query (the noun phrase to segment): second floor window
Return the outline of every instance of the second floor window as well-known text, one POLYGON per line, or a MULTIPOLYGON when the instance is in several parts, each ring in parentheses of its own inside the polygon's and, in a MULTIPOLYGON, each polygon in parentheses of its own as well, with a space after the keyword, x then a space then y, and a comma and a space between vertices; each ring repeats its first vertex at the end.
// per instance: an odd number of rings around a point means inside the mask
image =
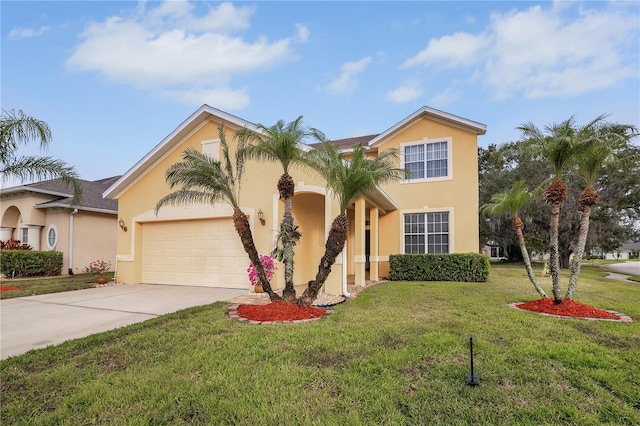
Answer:
POLYGON ((404 168, 408 169, 411 173, 408 179, 410 180, 421 179, 440 178, 449 176, 449 150, 447 141, 437 141, 418 144, 405 145, 403 150, 404 164, 404 168))

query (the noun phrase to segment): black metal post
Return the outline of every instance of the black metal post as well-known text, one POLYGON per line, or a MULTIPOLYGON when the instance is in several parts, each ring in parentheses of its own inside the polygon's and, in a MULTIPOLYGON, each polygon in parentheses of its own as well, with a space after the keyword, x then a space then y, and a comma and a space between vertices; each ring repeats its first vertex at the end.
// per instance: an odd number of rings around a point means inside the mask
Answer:
POLYGON ((466 381, 468 385, 475 386, 479 385, 479 382, 478 377, 474 372, 473 349, 474 337, 470 337, 466 340, 469 342, 470 348, 470 364, 471 370, 470 374, 467 374, 467 381, 466 381))

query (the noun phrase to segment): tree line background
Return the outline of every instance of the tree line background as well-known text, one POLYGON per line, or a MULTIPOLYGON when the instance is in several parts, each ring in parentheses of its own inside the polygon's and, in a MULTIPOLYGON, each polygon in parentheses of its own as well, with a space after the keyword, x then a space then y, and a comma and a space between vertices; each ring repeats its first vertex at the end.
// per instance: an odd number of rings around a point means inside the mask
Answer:
MULTIPOLYGON (((604 252, 613 252, 629 241, 638 241, 640 237, 640 161, 633 161, 623 165, 608 165, 594 186, 598 192, 600 203, 593 208, 586 253, 597 246, 604 252)), ((491 196, 509 189, 515 181, 524 179, 529 191, 548 181, 553 174, 553 168, 545 158, 528 156, 522 148, 525 140, 499 145, 491 144, 486 148, 478 148, 479 170, 479 206, 490 202, 491 196)), ((581 213, 579 199, 584 183, 573 170, 568 170, 564 177, 568 187, 568 197, 561 211, 559 230, 560 263, 562 268, 568 268, 570 255, 574 252, 579 232, 581 213)), ((529 250, 537 255, 549 251, 549 222, 550 206, 538 195, 530 205, 521 211, 521 217, 524 222, 525 239, 529 250)), ((503 248, 510 260, 522 260, 516 234, 508 217, 487 217, 480 215, 480 241, 482 246, 489 242, 503 248)), ((619 158, 640 156, 640 148, 627 141, 618 153, 619 158)))

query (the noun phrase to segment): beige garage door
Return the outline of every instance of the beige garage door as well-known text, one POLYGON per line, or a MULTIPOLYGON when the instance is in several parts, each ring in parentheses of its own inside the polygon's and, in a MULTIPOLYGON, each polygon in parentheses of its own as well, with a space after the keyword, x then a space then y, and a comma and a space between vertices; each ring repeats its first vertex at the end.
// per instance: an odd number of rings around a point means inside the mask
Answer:
POLYGON ((170 222, 146 223, 142 225, 143 251, 142 278, 144 283, 218 287, 229 288, 250 288, 246 271, 249 261, 233 225, 232 219, 224 219, 170 222))

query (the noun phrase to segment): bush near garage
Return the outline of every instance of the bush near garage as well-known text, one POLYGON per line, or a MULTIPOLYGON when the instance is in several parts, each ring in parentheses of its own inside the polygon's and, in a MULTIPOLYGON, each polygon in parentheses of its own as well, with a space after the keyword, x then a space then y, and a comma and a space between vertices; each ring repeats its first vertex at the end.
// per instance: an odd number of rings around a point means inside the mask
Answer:
POLYGON ((389 256, 390 266, 389 279, 393 281, 448 281, 471 282, 486 282, 488 278, 490 267, 488 256, 475 253, 468 253, 460 254, 399 254, 389 256))

